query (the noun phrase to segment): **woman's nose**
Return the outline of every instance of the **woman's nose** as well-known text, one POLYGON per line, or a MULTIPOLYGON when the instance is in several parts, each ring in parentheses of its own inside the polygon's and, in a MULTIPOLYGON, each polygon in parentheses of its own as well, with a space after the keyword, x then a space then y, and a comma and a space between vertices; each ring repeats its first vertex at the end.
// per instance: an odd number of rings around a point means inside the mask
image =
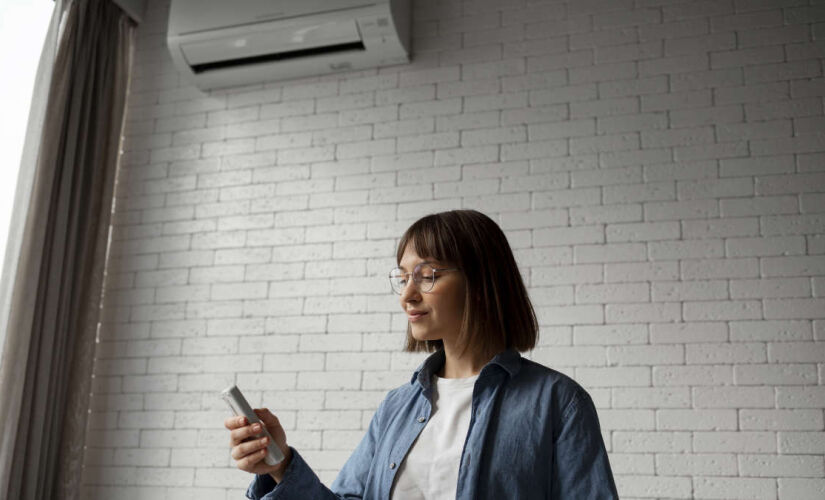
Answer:
POLYGON ((400 298, 402 305, 407 302, 420 300, 420 292, 417 284, 413 279, 409 279, 405 287, 401 291, 400 298))

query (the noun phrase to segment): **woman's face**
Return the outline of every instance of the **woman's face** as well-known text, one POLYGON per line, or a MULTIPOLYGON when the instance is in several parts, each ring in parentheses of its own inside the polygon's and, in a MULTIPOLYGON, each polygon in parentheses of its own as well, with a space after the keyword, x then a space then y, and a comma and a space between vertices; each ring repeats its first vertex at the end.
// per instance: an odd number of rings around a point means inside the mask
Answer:
MULTIPOLYGON (((433 340, 443 340, 449 343, 456 339, 458 335, 464 310, 465 279, 460 271, 451 271, 447 272, 436 272, 432 290, 426 293, 421 292, 418 286, 411 277, 407 286, 402 291, 400 298, 401 307, 406 312, 413 337, 418 341, 433 340)), ((410 274, 418 264, 425 262, 438 269, 455 267, 450 264, 420 257, 409 244, 403 254, 399 267, 410 274)))

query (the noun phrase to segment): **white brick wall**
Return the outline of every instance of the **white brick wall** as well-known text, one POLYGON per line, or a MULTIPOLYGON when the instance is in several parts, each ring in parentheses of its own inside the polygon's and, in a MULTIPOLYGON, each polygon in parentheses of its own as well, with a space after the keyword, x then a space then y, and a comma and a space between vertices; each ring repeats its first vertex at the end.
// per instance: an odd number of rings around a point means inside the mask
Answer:
POLYGON ((385 281, 397 239, 411 221, 426 213, 461 207, 481 209, 499 221, 511 240, 543 325, 540 346, 527 356, 576 377, 595 399, 622 498, 749 498, 796 500, 825 498, 825 84, 825 10, 819 0, 727 0, 415 1, 413 64, 201 94, 177 74, 164 47, 167 0, 157 0, 140 26, 120 174, 85 462, 85 498, 238 499, 250 476, 233 468, 222 423, 228 413, 217 393, 230 383, 240 384, 254 405, 270 405, 287 428, 288 437, 328 484, 348 457, 386 391, 406 381, 423 356, 400 353, 406 323, 385 281))

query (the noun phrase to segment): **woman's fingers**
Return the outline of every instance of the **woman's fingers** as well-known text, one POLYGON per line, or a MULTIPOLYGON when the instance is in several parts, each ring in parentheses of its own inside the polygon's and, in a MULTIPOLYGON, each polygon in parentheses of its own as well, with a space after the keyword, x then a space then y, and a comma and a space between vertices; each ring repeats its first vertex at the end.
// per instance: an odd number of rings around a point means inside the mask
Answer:
POLYGON ((253 469, 260 461, 264 459, 266 453, 265 449, 250 454, 244 457, 237 461, 237 468, 249 472, 254 472, 253 469))
POLYGON ((262 430, 261 424, 257 423, 256 424, 248 425, 234 429, 230 433, 230 446, 233 447, 237 445, 251 437, 253 437, 262 430))
POLYGON ((260 435, 265 427, 272 435, 273 441, 288 455, 288 448, 285 452, 285 434, 277 417, 266 408, 254 410, 261 422, 250 425, 247 418, 235 416, 225 419, 224 425, 230 432, 230 439, 231 457, 235 460, 238 469, 253 473, 264 473, 268 471, 277 469, 262 462, 266 455, 270 438, 260 435))
POLYGON ((239 460, 251 454, 259 451, 265 448, 268 443, 268 438, 264 437, 262 438, 244 442, 237 445, 232 448, 231 453, 232 459, 239 460))
POLYGON ((227 429, 232 430, 243 426, 247 424, 246 418, 242 416, 232 416, 234 417, 229 417, 225 419, 224 424, 227 429))
POLYGON ((272 429, 277 428, 280 424, 279 419, 275 415, 270 412, 268 408, 261 409, 257 409, 253 410, 259 418, 268 428, 272 429))

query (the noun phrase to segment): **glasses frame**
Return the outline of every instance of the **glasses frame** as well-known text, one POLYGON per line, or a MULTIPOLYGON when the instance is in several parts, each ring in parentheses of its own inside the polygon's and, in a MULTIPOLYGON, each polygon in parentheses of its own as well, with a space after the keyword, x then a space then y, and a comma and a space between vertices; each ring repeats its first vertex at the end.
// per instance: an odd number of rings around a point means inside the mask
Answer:
POLYGON ((438 268, 428 262, 422 262, 415 266, 412 272, 408 272, 404 273, 402 268, 398 267, 394 268, 389 272, 388 278, 390 281, 392 292, 398 295, 402 295, 404 291, 410 283, 409 277, 411 276, 413 282, 421 293, 430 293, 435 285, 435 280, 437 273, 453 271, 458 271, 460 268, 438 268), (421 279, 417 280, 415 278, 415 273, 423 266, 428 266, 433 269, 433 283, 431 288, 425 291, 421 287, 421 279), (407 280, 407 284, 398 292, 392 284, 393 274, 396 271, 402 271, 400 274, 395 277, 404 276, 407 280))

